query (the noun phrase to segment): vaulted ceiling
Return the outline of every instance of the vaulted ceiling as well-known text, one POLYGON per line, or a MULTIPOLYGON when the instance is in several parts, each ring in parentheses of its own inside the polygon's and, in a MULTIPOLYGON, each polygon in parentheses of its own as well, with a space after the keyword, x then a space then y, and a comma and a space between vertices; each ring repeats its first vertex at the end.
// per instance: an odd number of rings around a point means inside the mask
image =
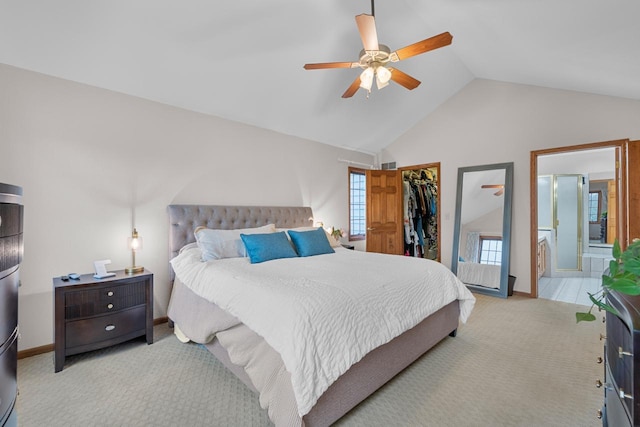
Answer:
POLYGON ((332 145, 373 153, 387 146, 475 78, 488 79, 620 97, 640 100, 640 0, 378 0, 375 5, 378 38, 393 50, 448 30, 454 36, 452 45, 402 61, 395 66, 423 83, 411 92, 395 84, 378 91, 374 88, 368 100, 363 89, 350 99, 341 99, 341 95, 359 73, 358 69, 303 70, 303 64, 311 62, 356 61, 362 47, 354 16, 371 12, 370 0, 252 0, 220 2, 197 0, 93 0, 22 1, 0 0, 0 62, 31 70, 269 129, 332 145))

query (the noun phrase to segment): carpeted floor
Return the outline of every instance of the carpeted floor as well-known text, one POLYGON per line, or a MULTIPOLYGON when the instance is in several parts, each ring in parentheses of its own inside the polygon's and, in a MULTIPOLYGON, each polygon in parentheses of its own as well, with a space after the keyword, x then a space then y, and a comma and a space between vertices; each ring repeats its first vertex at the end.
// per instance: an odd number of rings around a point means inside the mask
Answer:
MULTIPOLYGON (((605 331, 601 322, 575 324, 574 312, 584 306, 539 299, 511 297, 506 300, 478 295, 478 300, 468 323, 460 327, 457 338, 447 338, 338 422, 340 426, 600 426, 595 414, 602 404, 602 390, 595 387, 595 380, 603 377, 603 366, 595 363, 596 357, 602 355, 602 345, 598 334, 605 331)), ((107 349, 68 358, 64 370, 55 375, 52 352, 20 360, 18 368, 18 419, 21 426, 270 426, 266 412, 260 408, 257 397, 199 345, 178 343, 165 323, 154 329, 155 343, 149 346, 137 340, 107 349)))

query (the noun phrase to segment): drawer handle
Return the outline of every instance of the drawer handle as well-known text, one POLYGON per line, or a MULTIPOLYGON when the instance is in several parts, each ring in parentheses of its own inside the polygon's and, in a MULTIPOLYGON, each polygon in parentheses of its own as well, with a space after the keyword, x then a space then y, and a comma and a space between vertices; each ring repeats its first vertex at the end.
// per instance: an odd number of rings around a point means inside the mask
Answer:
POLYGON ((111 324, 110 324, 105 327, 106 332, 107 331, 112 331, 116 328, 115 325, 111 324))
POLYGON ((623 399, 628 399, 633 400, 633 396, 625 393, 623 389, 621 388, 619 392, 620 398, 623 399))
POLYGON ((107 294, 109 297, 113 296, 114 294, 114 292, 112 291, 108 291, 107 294))
POLYGON ((111 303, 110 302, 107 306, 108 309, 112 309, 113 308, 113 304, 111 303))
POLYGON ((632 353, 625 351, 624 352, 621 346, 618 350, 619 358, 623 358, 623 356, 628 356, 632 357, 633 355, 632 353))

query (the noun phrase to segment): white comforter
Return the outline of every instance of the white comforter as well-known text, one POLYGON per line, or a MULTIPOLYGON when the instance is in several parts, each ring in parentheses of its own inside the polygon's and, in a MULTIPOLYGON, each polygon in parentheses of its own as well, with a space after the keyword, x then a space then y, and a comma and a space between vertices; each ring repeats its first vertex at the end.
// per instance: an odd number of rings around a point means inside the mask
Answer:
POLYGON ((457 276, 463 283, 479 285, 492 288, 500 288, 501 272, 501 266, 467 262, 459 262, 458 267, 457 276))
POLYGON ((444 266, 432 261, 408 257, 368 253, 337 248, 336 253, 302 258, 279 259, 251 265, 248 258, 233 258, 201 262, 199 248, 184 251, 171 262, 177 277, 200 296, 216 304, 233 315, 265 339, 281 356, 291 378, 300 417, 308 413, 322 393, 346 370, 372 350, 396 337, 442 307, 456 299, 460 300, 460 321, 465 322, 473 307, 475 299, 465 286, 444 266))

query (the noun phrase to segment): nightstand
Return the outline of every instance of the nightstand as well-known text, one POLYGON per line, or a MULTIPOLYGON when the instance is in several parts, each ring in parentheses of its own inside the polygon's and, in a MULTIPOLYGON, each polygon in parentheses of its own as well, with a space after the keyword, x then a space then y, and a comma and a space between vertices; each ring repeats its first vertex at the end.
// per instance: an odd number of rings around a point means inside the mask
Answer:
POLYGON ((55 325, 55 372, 62 371, 67 356, 111 346, 141 336, 145 336, 147 344, 153 344, 153 274, 146 270, 141 273, 130 275, 121 270, 116 272, 115 276, 103 279, 95 279, 92 274, 84 274, 77 280, 62 281, 60 277, 53 278, 55 325))

